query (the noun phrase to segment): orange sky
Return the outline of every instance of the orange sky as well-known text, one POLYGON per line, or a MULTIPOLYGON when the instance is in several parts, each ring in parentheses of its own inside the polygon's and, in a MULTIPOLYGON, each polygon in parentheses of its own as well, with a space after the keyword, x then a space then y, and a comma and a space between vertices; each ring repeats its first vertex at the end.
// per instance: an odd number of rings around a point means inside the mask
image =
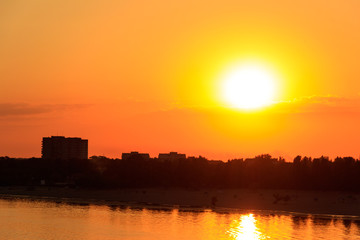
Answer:
POLYGON ((212 159, 224 159, 253 156, 264 153, 286 157, 289 161, 296 155, 360 156, 360 69, 358 65, 360 61, 360 0, 337 0, 299 1, 277 0, 168 1, 164 0, 153 1, 43 0, 6 0, 0 3, 0 156, 25 157, 40 156, 42 137, 54 135, 77 136, 89 139, 89 155, 105 155, 111 157, 120 157, 122 152, 137 150, 155 156, 160 152, 178 151, 192 155, 202 155, 212 159), (219 77, 225 69, 235 62, 249 59, 265 63, 280 75, 280 86, 275 105, 252 113, 231 109, 219 99, 219 77))

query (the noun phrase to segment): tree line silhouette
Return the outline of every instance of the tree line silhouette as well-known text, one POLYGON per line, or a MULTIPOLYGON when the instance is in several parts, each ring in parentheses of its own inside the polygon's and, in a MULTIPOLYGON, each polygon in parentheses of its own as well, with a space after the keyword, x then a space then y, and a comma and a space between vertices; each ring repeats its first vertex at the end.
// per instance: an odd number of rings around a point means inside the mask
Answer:
POLYGON ((153 187, 198 189, 203 188, 244 188, 317 190, 360 191, 360 160, 352 157, 338 157, 333 160, 323 156, 316 158, 296 156, 292 162, 287 162, 282 158, 273 158, 267 153, 253 158, 228 160, 228 162, 207 160, 203 157, 190 157, 176 160, 160 161, 156 158, 152 159, 144 159, 136 155, 125 160, 107 158, 103 156, 93 156, 86 160, 53 160, 37 158, 21 159, 5 157, 0 157, 0 186, 6 186, 22 185, 31 186, 41 185, 98 188, 138 188, 153 187))

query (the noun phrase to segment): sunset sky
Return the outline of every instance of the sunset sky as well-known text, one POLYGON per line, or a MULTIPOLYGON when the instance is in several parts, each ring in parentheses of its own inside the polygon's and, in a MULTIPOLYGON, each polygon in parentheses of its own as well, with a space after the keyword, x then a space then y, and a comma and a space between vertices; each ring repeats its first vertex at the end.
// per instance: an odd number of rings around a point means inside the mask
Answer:
POLYGON ((147 152, 154 157, 160 152, 176 151, 190 155, 201 155, 211 159, 225 160, 240 157, 250 157, 267 152, 275 157, 282 156, 290 161, 295 155, 322 156, 360 156, 360 0, 304 0, 300 1, 278 0, 224 0, 220 1, 198 0, 117 1, 103 0, 2 0, 0 6, 0 156, 21 157, 41 157, 41 137, 56 135, 89 139, 89 155, 104 155, 110 157, 120 157, 122 152, 136 151, 147 152), (226 102, 222 88, 225 76, 232 67, 250 62, 265 67, 274 74, 276 83, 275 95, 272 104, 252 111, 235 108, 226 102))

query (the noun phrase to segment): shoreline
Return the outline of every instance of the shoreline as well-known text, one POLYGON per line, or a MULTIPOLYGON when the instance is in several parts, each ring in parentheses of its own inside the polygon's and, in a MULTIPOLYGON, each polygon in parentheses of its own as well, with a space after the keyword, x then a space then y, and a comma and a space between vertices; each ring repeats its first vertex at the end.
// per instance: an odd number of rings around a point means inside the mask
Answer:
POLYGON ((43 201, 67 204, 80 205, 105 205, 115 208, 119 207, 142 208, 157 210, 164 210, 179 209, 179 211, 205 211, 209 210, 221 213, 245 211, 284 212, 284 213, 304 215, 337 215, 341 217, 360 217, 360 193, 346 192, 329 192, 294 190, 264 189, 203 189, 195 190, 150 188, 102 190, 76 189, 56 187, 45 187, 44 186, 31 188, 25 187, 0 187, 0 199, 24 199, 34 201, 43 201))

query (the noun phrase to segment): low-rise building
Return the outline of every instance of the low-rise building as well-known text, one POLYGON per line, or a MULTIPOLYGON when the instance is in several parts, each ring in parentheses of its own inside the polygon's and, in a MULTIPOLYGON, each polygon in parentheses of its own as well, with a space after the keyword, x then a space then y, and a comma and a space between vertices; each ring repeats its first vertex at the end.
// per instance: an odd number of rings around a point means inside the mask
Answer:
POLYGON ((147 153, 141 153, 133 151, 134 152, 126 153, 122 153, 122 160, 139 159, 145 160, 149 160, 150 159, 150 155, 147 153))
POLYGON ((179 161, 183 159, 186 159, 186 154, 182 154, 175 152, 171 152, 169 153, 160 153, 158 157, 158 160, 161 161, 168 161, 175 162, 179 161))

